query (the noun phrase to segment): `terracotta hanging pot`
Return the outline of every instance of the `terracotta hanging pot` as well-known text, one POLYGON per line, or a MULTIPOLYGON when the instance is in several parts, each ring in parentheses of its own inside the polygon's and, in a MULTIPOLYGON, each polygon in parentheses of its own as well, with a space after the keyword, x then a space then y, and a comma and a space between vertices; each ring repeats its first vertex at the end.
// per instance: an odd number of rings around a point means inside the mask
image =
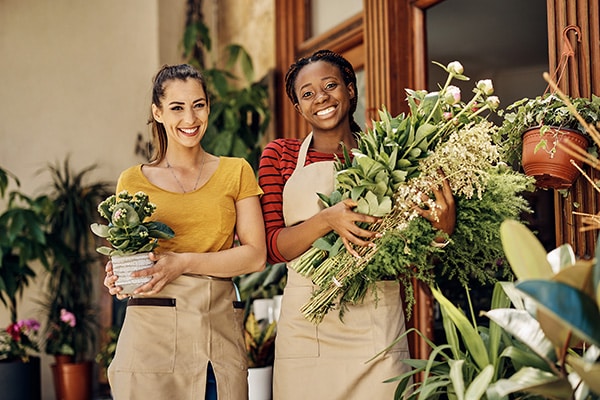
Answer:
MULTIPOLYGON (((523 143, 522 164, 525 174, 535 177, 537 186, 541 188, 564 189, 568 189, 578 177, 580 173, 578 169, 569 162, 573 158, 559 147, 558 143, 567 141, 580 147, 585 151, 590 143, 584 135, 580 132, 575 130, 562 128, 558 131, 552 129, 541 136, 539 127, 528 129, 523 135, 523 143), (542 139, 546 141, 546 146, 534 151, 542 139)), ((581 167, 582 163, 576 160, 576 164, 581 167)))

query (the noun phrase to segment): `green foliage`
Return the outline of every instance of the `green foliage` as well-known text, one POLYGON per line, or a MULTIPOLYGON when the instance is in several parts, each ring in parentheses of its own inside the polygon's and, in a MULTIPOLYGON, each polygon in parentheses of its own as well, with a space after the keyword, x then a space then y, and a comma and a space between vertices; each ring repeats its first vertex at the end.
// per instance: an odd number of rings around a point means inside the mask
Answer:
MULTIPOLYGON (((508 106, 503 110, 499 110, 498 114, 504 118, 498 133, 499 140, 503 141, 504 154, 503 156, 506 161, 512 164, 520 162, 522 151, 522 135, 529 128, 541 126, 541 134, 547 132, 551 126, 561 129, 573 129, 581 132, 593 143, 586 130, 578 120, 569 110, 567 105, 557 94, 548 93, 531 99, 524 98, 508 106)), ((600 97, 592 95, 591 99, 583 98, 568 98, 582 118, 588 123, 596 124, 600 119, 600 97)), ((539 147, 545 147, 545 143, 541 141, 539 147)), ((561 134, 556 130, 556 135, 561 134)))
POLYGON ((463 287, 478 284, 493 283, 499 278, 510 278, 512 274, 509 266, 504 260, 505 256, 500 237, 500 226, 505 219, 519 219, 522 214, 531 212, 528 202, 521 194, 525 192, 534 190, 534 179, 521 174, 515 173, 508 168, 501 167, 489 170, 488 181, 486 189, 477 201, 471 201, 462 196, 456 196, 457 219, 455 231, 452 235, 452 245, 446 247, 438 264, 439 270, 435 272, 439 280, 457 279, 463 287))
MULTIPOLYGON (((48 234, 48 219, 54 205, 50 199, 44 195, 33 198, 27 196, 17 191, 11 191, 8 195, 7 207, 0 215, 0 300, 8 308, 12 324, 17 322, 17 302, 22 295, 23 291, 37 275, 30 264, 37 261, 48 267, 50 253, 47 246, 48 234)), ((0 167, 0 194, 5 195, 11 177, 19 187, 18 179, 0 167)))
POLYGON ((220 68, 216 60, 212 60, 211 66, 205 66, 203 61, 197 55, 205 50, 210 53, 212 45, 208 28, 201 20, 187 25, 183 40, 184 56, 188 62, 201 70, 206 79, 210 98, 210 113, 208 127, 202 142, 205 149, 211 153, 220 156, 230 156, 246 158, 256 171, 262 149, 262 140, 271 118, 268 100, 268 90, 265 84, 254 81, 254 70, 251 57, 242 46, 235 44, 228 45, 223 49, 226 55, 225 66, 220 68), (244 82, 230 72, 236 65, 240 67, 244 77, 244 82))
POLYGON ((96 249, 99 253, 107 256, 116 255, 126 255, 151 251, 158 246, 158 239, 169 239, 175 236, 172 229, 162 222, 148 220, 156 209, 156 205, 150 202, 147 194, 140 192, 131 195, 126 191, 122 191, 116 195, 111 195, 98 205, 98 213, 109 223, 105 224, 94 223, 90 225, 91 231, 100 238, 105 238, 113 247, 101 246, 96 249))
POLYGON ((95 358, 96 363, 98 363, 105 375, 108 367, 112 361, 114 357, 116 350, 119 335, 121 330, 121 326, 113 326, 108 329, 107 334, 107 340, 105 344, 101 347, 95 358))
MULTIPOLYGON (((462 310, 458 309, 437 290, 432 288, 442 313, 446 343, 435 344, 426 339, 432 350, 429 360, 405 360, 414 370, 389 380, 398 382, 396 399, 436 398, 497 400, 517 398, 538 399, 600 399, 600 322, 599 302, 597 296, 600 278, 600 265, 596 260, 576 261, 571 248, 565 244, 547 255, 536 237, 523 225, 513 220, 506 220, 501 226, 500 234, 507 257, 515 274, 519 279, 516 283, 500 282, 495 285, 490 311, 483 314, 491 320, 489 328, 478 326, 467 319, 462 310), (424 381, 410 385, 410 378, 420 372, 424 373, 424 381)), ((600 241, 596 250, 600 251, 600 241)))
POLYGON ((49 354, 61 354, 64 348, 71 348, 77 361, 87 359, 95 341, 97 324, 95 303, 93 295, 95 283, 92 265, 98 260, 94 250, 94 238, 89 228, 90 224, 96 220, 96 208, 99 201, 109 194, 110 184, 102 181, 90 182, 89 176, 97 166, 91 165, 76 172, 71 166, 69 156, 61 163, 49 164, 44 171, 49 173, 52 180, 49 191, 49 197, 52 201, 54 208, 49 220, 49 235, 48 246, 53 250, 53 259, 48 271, 46 297, 41 301, 47 317, 44 350, 49 354), (68 336, 54 334, 56 325, 61 322, 61 312, 63 308, 74 315, 76 324, 68 336))
POLYGON ((251 303, 254 299, 267 298, 271 298, 276 295, 282 294, 286 282, 287 272, 287 268, 285 263, 279 263, 277 264, 268 264, 263 271, 243 275, 234 277, 234 281, 239 291, 241 300, 247 303, 251 303))
POLYGON ((245 328, 244 332, 247 355, 250 368, 255 367, 263 367, 273 365, 274 359, 274 349, 276 333, 276 321, 266 324, 262 324, 256 320, 254 313, 250 312, 245 320, 245 328))

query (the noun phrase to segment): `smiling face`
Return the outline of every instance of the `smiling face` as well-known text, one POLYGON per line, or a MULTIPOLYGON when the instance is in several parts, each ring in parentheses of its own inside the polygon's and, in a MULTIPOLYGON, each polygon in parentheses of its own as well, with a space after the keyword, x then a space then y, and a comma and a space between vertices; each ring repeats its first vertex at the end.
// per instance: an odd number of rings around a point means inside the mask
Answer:
POLYGON ((152 104, 152 113, 155 120, 164 126, 167 136, 169 144, 178 143, 183 146, 188 147, 192 147, 197 146, 207 129, 209 113, 209 106, 206 94, 200 82, 194 79, 181 80, 179 79, 173 79, 164 83, 164 95, 161 99, 161 105, 152 104))
POLYGON ((355 97, 354 84, 346 85, 338 67, 325 61, 318 61, 306 65, 299 71, 295 83, 295 89, 298 102, 295 106, 297 111, 303 116, 312 127, 314 132, 340 129, 350 129, 350 100, 355 97))

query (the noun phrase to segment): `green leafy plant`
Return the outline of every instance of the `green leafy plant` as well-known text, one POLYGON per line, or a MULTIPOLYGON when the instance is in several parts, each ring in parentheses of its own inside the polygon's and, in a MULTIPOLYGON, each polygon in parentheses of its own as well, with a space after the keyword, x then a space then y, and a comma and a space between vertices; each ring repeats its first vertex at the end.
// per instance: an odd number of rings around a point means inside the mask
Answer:
POLYGON ((328 207, 349 198, 357 203, 356 211, 381 217, 381 222, 367 227, 383 235, 373 241, 376 246, 359 248, 360 259, 349 255, 335 231, 318 239, 294 267, 298 273, 310 278, 318 287, 309 301, 301 308, 305 317, 317 324, 337 303, 342 317, 346 305, 360 302, 378 280, 391 277, 401 281, 406 292, 406 308, 408 316, 413 303, 412 278, 431 284, 437 275, 459 279, 462 285, 475 278, 482 282, 494 282, 499 269, 506 275, 510 270, 497 262, 503 255, 497 237, 500 224, 505 218, 517 218, 520 213, 529 210, 521 192, 533 188, 533 180, 512 171, 501 162, 497 145, 492 141, 496 127, 485 117, 500 104, 489 79, 476 82, 471 100, 462 102, 459 87, 451 85, 452 79, 467 80, 460 63, 455 61, 445 66, 437 64, 448 73, 447 81, 435 92, 407 90, 410 113, 392 117, 384 108, 371 129, 358 134, 358 148, 350 150, 354 157, 350 158, 346 148, 343 160, 336 163, 336 184, 334 193, 319 196, 328 207), (427 207, 436 212, 434 199, 424 205, 421 200, 423 193, 432 198, 431 188, 440 186, 445 177, 448 181, 457 205, 456 231, 445 249, 431 245, 435 238, 444 234, 435 230, 430 223, 419 216, 415 204, 427 207), (440 270, 436 271, 432 259, 448 260, 441 263, 440 270))
MULTIPOLYGON (((569 110, 565 102, 556 93, 547 93, 533 98, 524 98, 513 103, 504 109, 498 111, 498 115, 503 117, 502 123, 497 133, 499 140, 503 142, 503 158, 510 164, 520 163, 522 152, 522 135, 528 128, 541 127, 540 135, 550 131, 552 127, 559 128, 552 131, 555 137, 561 134, 561 129, 570 129, 579 131, 589 139, 586 130, 579 120, 569 110)), ((587 123, 597 123, 600 119, 600 97, 592 94, 591 99, 579 97, 568 97, 576 110, 587 123)), ((545 148, 550 152, 556 151, 556 143, 549 144, 540 137, 540 141, 535 150, 545 148)))
POLYGON ((106 371, 113 359, 115 354, 119 335, 121 328, 120 326, 111 326, 107 331, 107 340, 101 347, 95 358, 95 360, 99 365, 102 369, 103 372, 106 376, 106 371))
POLYGON ((94 265, 98 260, 94 248, 94 237, 89 228, 90 224, 98 219, 96 209, 98 202, 109 194, 111 185, 107 182, 91 180, 90 175, 97 168, 94 164, 78 170, 72 168, 69 155, 63 161, 49 164, 39 171, 49 173, 51 180, 48 191, 48 195, 54 206, 49 222, 48 246, 52 249, 53 257, 48 269, 45 297, 40 301, 46 317, 43 345, 46 353, 53 355, 72 355, 76 362, 86 360, 93 356, 97 327, 96 303, 94 295, 94 265), (77 321, 75 326, 67 326, 62 321, 65 317, 65 311, 72 314, 70 321, 77 321))
MULTIPOLYGON (((51 200, 45 195, 32 198, 16 190, 9 193, 6 208, 0 215, 0 300, 8 309, 11 322, 17 324, 17 303, 22 294, 25 287, 36 277, 36 273, 31 264, 38 261, 48 268, 49 264, 50 250, 47 245, 48 237, 49 216, 54 206, 51 200)), ((16 177, 0 167, 0 192, 2 196, 6 195, 9 182, 11 178, 20 187, 20 182, 16 177)))
POLYGON ((252 273, 234 277, 234 281, 239 290, 241 300, 250 303, 255 299, 260 298, 272 298, 273 296, 282 294, 285 285, 287 274, 287 268, 285 263, 279 263, 275 264, 268 264, 263 271, 252 273))
POLYGON ((271 120, 271 113, 268 101, 269 97, 267 85, 254 79, 254 69, 251 57, 243 47, 237 44, 230 44, 223 49, 225 60, 209 59, 210 66, 205 61, 205 57, 212 58, 212 43, 208 28, 201 19, 187 24, 183 39, 184 57, 188 62, 201 70, 206 79, 210 98, 210 113, 208 127, 202 142, 205 149, 216 155, 241 157, 246 159, 257 171, 259 158, 262 151, 262 140, 271 120), (244 77, 244 81, 231 72, 236 66, 240 67, 244 77))
POLYGON ((246 348, 248 359, 248 365, 251 369, 273 365, 274 359, 274 349, 276 333, 276 322, 266 323, 262 323, 257 320, 253 312, 249 312, 245 320, 244 329, 244 333, 246 348))
POLYGON ((388 381, 399 381, 395 399, 438 398, 495 400, 513 398, 544 399, 595 399, 600 397, 600 362, 600 312, 596 292, 600 278, 600 267, 595 260, 576 261, 570 245, 564 245, 548 254, 532 232, 519 222, 507 219, 501 226, 502 243, 518 282, 497 282, 493 293, 491 310, 483 313, 490 320, 489 327, 478 325, 433 287, 433 293, 440 306, 446 341, 435 344, 425 338, 432 350, 428 360, 403 360, 414 370, 388 381), (413 384, 411 380, 418 373, 425 374, 422 381, 413 384))
POLYGON ((158 246, 158 239, 169 239, 175 236, 172 229, 162 222, 148 220, 156 209, 156 205, 150 202, 147 194, 140 192, 131 195, 126 191, 122 191, 116 195, 111 195, 98 205, 98 211, 103 218, 108 221, 108 224, 92 223, 91 228, 92 232, 101 238, 105 238, 113 247, 101 246, 96 249, 99 253, 107 256, 116 255, 125 255, 151 251, 158 246))

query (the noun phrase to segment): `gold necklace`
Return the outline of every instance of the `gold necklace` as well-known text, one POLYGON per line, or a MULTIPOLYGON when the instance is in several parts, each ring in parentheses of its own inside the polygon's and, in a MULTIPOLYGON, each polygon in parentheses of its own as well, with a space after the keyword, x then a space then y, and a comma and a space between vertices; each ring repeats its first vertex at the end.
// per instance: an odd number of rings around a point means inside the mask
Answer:
MULTIPOLYGON (((167 165, 167 169, 169 169, 173 177, 181 189, 184 194, 189 192, 187 191, 186 191, 184 187, 177 177, 167 158, 165 156, 165 158, 167 165)), ((191 191, 195 191, 199 182, 202 172, 204 164, 204 153, 202 153, 201 163, 199 172, 194 185, 191 191)))

